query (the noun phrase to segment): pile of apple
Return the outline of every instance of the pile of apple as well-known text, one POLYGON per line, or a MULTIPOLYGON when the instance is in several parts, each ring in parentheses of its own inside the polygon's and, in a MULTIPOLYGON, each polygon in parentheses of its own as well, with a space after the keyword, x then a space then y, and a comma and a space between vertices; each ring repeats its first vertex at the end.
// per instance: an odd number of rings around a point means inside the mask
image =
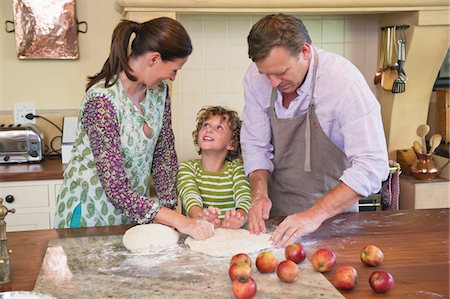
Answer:
MULTIPOLYGON (((302 245, 298 243, 294 243, 285 247, 285 254, 286 260, 279 263, 272 251, 264 251, 258 254, 256 261, 256 268, 261 273, 272 273, 276 271, 278 277, 282 282, 289 283, 294 282, 298 277, 298 268, 297 264, 303 261, 306 257, 305 251, 302 245)), ((229 274, 232 284, 233 293, 237 299, 249 299, 254 297, 257 291, 257 284, 251 276, 251 270, 252 262, 250 256, 245 253, 238 253, 232 257, 230 261, 229 274)))
MULTIPOLYGON (((334 275, 333 284, 338 288, 344 290, 350 290, 354 288, 357 282, 357 271, 353 266, 345 265, 337 268, 334 275)), ((313 255, 311 259, 312 264, 315 270, 322 273, 330 271, 334 266, 336 262, 336 256, 334 252, 325 248, 323 248, 316 251, 313 255)), ((394 285, 394 280, 392 275, 386 271, 373 271, 369 277, 369 284, 374 291, 378 293, 385 293, 392 289, 394 285)), ((367 245, 362 250, 360 254, 360 258, 363 263, 368 266, 375 267, 381 264, 384 260, 384 254, 379 248, 374 245, 367 245)))
MULTIPOLYGON (((298 277, 298 268, 297 264, 301 263, 306 257, 306 253, 303 247, 300 243, 295 243, 288 245, 285 249, 285 260, 279 263, 272 251, 264 251, 258 254, 256 261, 256 268, 261 273, 272 273, 276 271, 278 277, 282 282, 289 283, 294 282, 298 277)), ((245 253, 239 253, 231 257, 230 261, 229 274, 232 284, 232 289, 233 293, 237 299, 249 299, 255 297, 257 290, 257 286, 255 281, 251 276, 251 270, 252 262, 250 256, 245 253)), ((334 275, 333 284, 338 288, 344 290, 352 290, 355 286, 357 282, 357 271, 353 266, 345 265, 337 268, 334 275)), ((318 272, 324 273, 331 271, 336 263, 336 255, 331 249, 321 248, 312 255, 311 260, 314 269, 318 272)), ((393 277, 389 272, 383 271, 373 271, 369 278, 369 283, 372 289, 378 293, 385 293, 392 289, 394 285, 394 281, 393 277)), ((360 258, 363 263, 368 266, 375 267, 381 264, 384 260, 384 254, 379 248, 373 245, 367 245, 362 250, 360 254, 360 258)))

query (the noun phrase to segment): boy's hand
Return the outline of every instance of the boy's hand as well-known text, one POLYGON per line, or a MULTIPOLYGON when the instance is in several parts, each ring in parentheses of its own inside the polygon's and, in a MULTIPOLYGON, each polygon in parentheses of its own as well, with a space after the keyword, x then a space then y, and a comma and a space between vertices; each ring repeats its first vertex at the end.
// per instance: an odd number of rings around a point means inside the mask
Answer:
POLYGON ((203 209, 202 214, 201 214, 199 219, 207 220, 209 222, 215 225, 214 226, 214 227, 218 227, 220 224, 219 216, 220 214, 220 210, 217 208, 211 206, 206 209, 203 209))
POLYGON ((238 229, 242 227, 244 225, 245 221, 245 214, 235 210, 231 210, 233 211, 226 211, 224 219, 222 220, 221 227, 226 228, 238 229))

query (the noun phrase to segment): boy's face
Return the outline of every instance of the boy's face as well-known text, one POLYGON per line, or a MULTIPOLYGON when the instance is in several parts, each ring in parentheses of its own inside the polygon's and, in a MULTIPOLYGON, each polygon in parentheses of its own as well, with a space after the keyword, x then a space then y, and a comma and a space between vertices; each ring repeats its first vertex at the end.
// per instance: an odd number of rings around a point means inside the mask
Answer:
POLYGON ((199 132, 197 141, 203 155, 207 151, 212 151, 228 153, 228 151, 231 151, 235 149, 235 147, 232 142, 232 133, 230 128, 228 124, 228 118, 226 115, 224 120, 222 116, 216 115, 210 115, 206 121, 203 124, 199 132))

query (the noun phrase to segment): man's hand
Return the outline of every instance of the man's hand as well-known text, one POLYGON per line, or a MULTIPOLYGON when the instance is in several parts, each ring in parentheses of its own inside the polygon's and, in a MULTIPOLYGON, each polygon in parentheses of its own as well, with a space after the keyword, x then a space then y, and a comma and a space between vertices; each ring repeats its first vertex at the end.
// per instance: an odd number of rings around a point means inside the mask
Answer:
POLYGON ((263 222, 269 218, 270 211, 272 204, 271 200, 267 197, 261 197, 254 200, 248 214, 248 227, 249 231, 253 234, 266 233, 266 229, 265 222, 263 222))
POLYGON ((280 248, 293 243, 298 240, 302 236, 311 233, 318 229, 323 222, 317 217, 313 217, 310 210, 305 210, 307 211, 297 213, 286 217, 279 225, 274 232, 271 237, 273 245, 280 248))

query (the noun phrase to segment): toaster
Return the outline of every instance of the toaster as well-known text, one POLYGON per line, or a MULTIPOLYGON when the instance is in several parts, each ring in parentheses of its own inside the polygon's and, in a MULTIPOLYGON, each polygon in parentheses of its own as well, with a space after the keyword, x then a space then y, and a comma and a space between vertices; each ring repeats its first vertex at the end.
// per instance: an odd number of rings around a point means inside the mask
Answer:
POLYGON ((39 128, 32 124, 26 124, 10 125, 0 124, 0 163, 15 163, 34 162, 38 162, 42 160, 44 156, 44 137, 43 133, 39 128))

